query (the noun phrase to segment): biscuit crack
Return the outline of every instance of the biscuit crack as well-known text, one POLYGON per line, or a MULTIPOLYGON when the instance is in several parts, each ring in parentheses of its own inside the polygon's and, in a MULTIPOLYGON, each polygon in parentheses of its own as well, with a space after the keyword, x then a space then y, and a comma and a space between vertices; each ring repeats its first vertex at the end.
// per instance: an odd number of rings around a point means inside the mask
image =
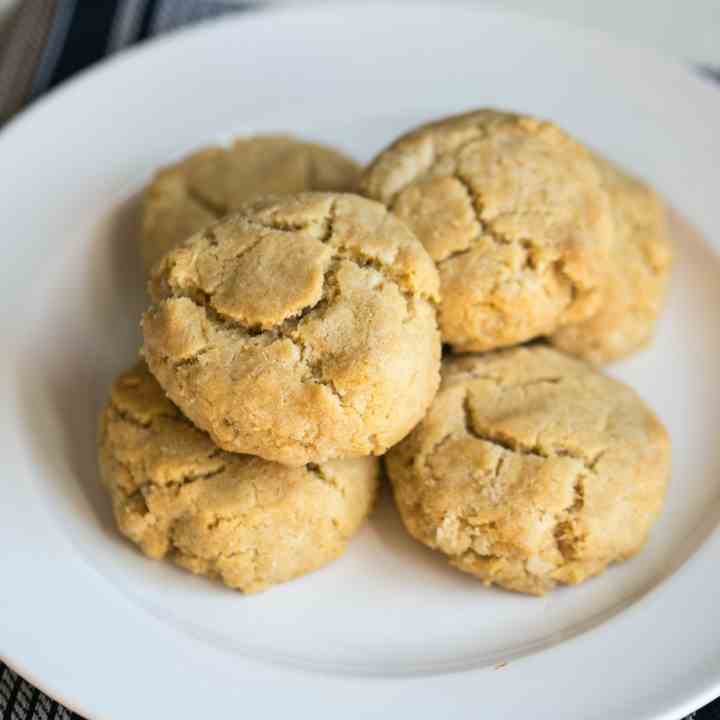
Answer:
MULTIPOLYGON (((218 467, 204 472, 199 470, 189 470, 173 476, 172 479, 165 483, 159 483, 151 479, 141 485, 139 489, 146 493, 153 490, 169 488, 178 490, 197 481, 207 480, 226 472, 227 466, 223 461, 218 467)), ((217 448, 206 455, 208 460, 216 456, 221 450, 217 448)))
POLYGON ((464 417, 465 429, 468 434, 475 438, 496 446, 497 447, 512 453, 533 456, 538 458, 547 459, 548 455, 543 452, 541 448, 534 446, 524 446, 519 443, 513 438, 497 432, 491 432, 487 430, 481 430, 474 423, 470 403, 470 393, 466 392, 463 402, 464 417))
MULTIPOLYGON (((152 515, 149 509, 141 487, 136 488, 131 492, 127 492, 119 486, 116 486, 118 491, 124 496, 123 499, 125 506, 132 505, 132 512, 137 513, 140 517, 145 518, 149 515, 152 515)), ((116 459, 115 460, 118 464, 129 472, 128 466, 116 459)))
POLYGON ((455 432, 449 432, 438 441, 424 454, 423 463, 426 470, 430 476, 435 482, 440 483, 441 479, 437 477, 431 465, 432 460, 435 456, 447 442, 453 438, 455 432))
MULTIPOLYGON (((467 147, 488 137, 488 128, 480 121, 473 127, 474 135, 468 140, 450 149, 441 156, 437 152, 436 144, 432 134, 428 135, 429 149, 429 157, 416 172, 401 185, 385 202, 390 211, 394 209, 399 196, 409 187, 431 176, 434 167, 449 156, 454 167, 452 171, 440 176, 452 178, 462 186, 469 200, 477 226, 477 231, 467 247, 453 252, 436 262, 439 267, 445 262, 473 252, 478 246, 482 238, 488 238, 498 245, 511 245, 522 251, 523 255, 516 274, 528 272, 540 278, 544 278, 551 274, 567 287, 567 299, 564 305, 565 310, 573 306, 582 295, 593 290, 595 286, 587 287, 568 270, 564 261, 546 262, 538 261, 538 251, 543 248, 529 237, 521 238, 510 238, 499 230, 496 223, 483 217, 484 211, 484 202, 482 193, 476 192, 468 178, 457 168, 457 160, 467 147)), ((493 312, 498 312, 497 306, 488 300, 484 300, 477 305, 485 305, 493 312)), ((547 293, 544 281, 541 285, 541 291, 547 293)), ((496 288, 491 291, 490 296, 495 292, 496 288)))
POLYGON ((456 251, 440 261, 441 263, 468 253, 475 249, 482 237, 488 237, 498 245, 515 245, 522 248, 524 252, 523 263, 520 270, 531 270, 536 273, 538 268, 532 254, 534 247, 531 238, 526 238, 514 240, 499 231, 493 222, 483 218, 484 203, 482 195, 473 189, 468 179, 456 171, 452 176, 463 188, 467 195, 477 223, 477 234, 468 248, 456 251))
POLYGON ((126 408, 121 408, 111 397, 110 402, 110 406, 113 412, 122 420, 138 428, 146 429, 150 427, 155 419, 159 417, 164 417, 169 419, 173 419, 177 418, 177 412, 169 413, 160 412, 154 414, 147 420, 135 414, 130 410, 126 408))
MULTIPOLYGON (((515 454, 520 454, 545 460, 554 457, 569 457, 582 465, 582 470, 577 474, 573 487, 573 498, 571 503, 561 511, 555 514, 555 524, 553 535, 557 548, 565 563, 575 560, 579 556, 583 533, 578 525, 578 518, 584 506, 584 497, 585 491, 584 482, 586 473, 593 473, 596 464, 604 452, 603 450, 590 460, 572 450, 564 448, 548 449, 539 444, 529 445, 520 442, 515 438, 502 433, 480 430, 474 423, 469 401, 470 395, 466 393, 463 403, 466 430, 471 436, 515 454)), ((495 468, 495 477, 500 472, 504 459, 503 455, 495 468)))
POLYGON ((579 559, 581 552, 581 545, 583 538, 582 530, 579 526, 579 516, 584 506, 584 476, 581 472, 576 478, 573 488, 573 502, 561 512, 556 515, 556 522, 553 532, 553 537, 558 550, 565 563, 579 559))
POLYGON ((556 275, 563 279, 569 288, 569 296, 566 304, 566 308, 572 306, 583 291, 578 282, 567 269, 564 259, 560 259, 551 264, 556 275))
POLYGON ((315 239, 324 244, 328 245, 333 233, 333 225, 335 217, 335 210, 336 200, 333 199, 328 210, 328 214, 317 221, 307 220, 302 220, 294 222, 286 221, 274 216, 267 218, 262 218, 254 217, 248 220, 249 224, 258 226, 267 230, 283 233, 310 232, 315 239))
POLYGON ((549 384, 554 385, 561 384, 563 379, 557 376, 550 377, 539 377, 518 385, 518 387, 525 388, 534 386, 538 385, 549 384))
MULTIPOLYGON (((326 216, 316 223, 308 221, 293 223, 285 223, 274 217, 267 220, 259 220, 255 219, 251 222, 263 228, 280 232, 310 231, 313 227, 318 229, 315 239, 332 249, 333 256, 324 273, 323 282, 323 293, 321 299, 313 305, 308 305, 286 320, 298 320, 315 311, 320 303, 327 299, 326 288, 337 267, 337 260, 346 260, 361 268, 371 268, 377 271, 385 280, 395 285, 405 301, 407 314, 410 319, 415 316, 415 301, 417 296, 435 305, 435 300, 426 293, 421 291, 414 292, 407 277, 396 271, 391 264, 384 263, 381 259, 363 253, 361 249, 348 247, 342 244, 333 244, 333 239, 337 208, 337 198, 333 198, 326 216)), ((213 301, 214 290, 204 290, 196 285, 191 287, 170 286, 168 299, 184 297, 206 310, 209 318, 215 323, 244 333, 253 334, 275 331, 279 337, 287 337, 282 331, 282 322, 265 330, 258 325, 251 324, 226 315, 216 308, 213 301)), ((239 259, 246 253, 252 250, 264 240, 260 237, 227 262, 239 259)))
POLYGON ((319 240, 333 249, 335 258, 349 260, 361 268, 366 268, 370 267, 382 275, 385 280, 394 284, 405 299, 408 315, 413 316, 412 302, 416 295, 435 306, 435 300, 426 293, 421 291, 413 292, 408 279, 396 270, 392 262, 388 264, 384 262, 379 258, 364 253, 361 248, 350 248, 344 245, 335 245, 331 243, 333 236, 337 210, 337 199, 332 200, 328 215, 325 219, 325 232, 319 240))
MULTIPOLYGON (((179 474, 167 483, 159 483, 151 479, 134 486, 131 491, 117 484, 116 489, 123 495, 124 504, 142 502, 140 513, 142 517, 149 515, 154 517, 154 513, 150 510, 147 499, 154 492, 170 489, 177 491, 197 481, 206 480, 225 472, 227 466, 223 462, 220 467, 206 472, 190 472, 179 474)), ((123 461, 115 454, 112 461, 124 469, 134 481, 139 473, 141 477, 147 477, 147 469, 142 465, 134 465, 123 461)), ((208 453, 208 460, 220 452, 219 448, 208 453)))
POLYGON ((470 393, 466 392, 463 404, 465 423, 465 428, 468 434, 476 438, 497 446, 510 452, 545 459, 567 457, 580 463, 586 471, 594 473, 596 464, 604 453, 604 449, 591 458, 571 448, 554 446, 548 447, 538 443, 532 445, 522 442, 506 433, 480 428, 475 423, 470 405, 470 393))
MULTIPOLYGON (((183 359, 172 363, 175 370, 198 364, 201 357, 210 351, 210 347, 206 347, 199 350, 194 354, 183 359)), ((166 357, 166 361, 171 360, 166 357)))
POLYGON ((336 219, 336 213, 337 199, 333 198, 329 207, 328 214, 324 219, 324 230, 322 235, 319 239, 319 241, 326 245, 329 245, 334 233, 334 227, 336 219))
MULTIPOLYGON (((170 287, 170 298, 186 298, 205 311, 206 317, 212 325, 237 334, 246 341, 256 336, 265 338, 270 342, 282 339, 287 340, 296 346, 309 375, 312 380, 328 388, 345 408, 349 407, 332 382, 324 378, 322 364, 308 361, 307 347, 296 329, 305 318, 333 305, 340 292, 335 279, 340 260, 346 260, 362 268, 371 267, 380 273, 385 280, 393 283, 399 290, 405 301, 408 320, 416 315, 415 298, 412 292, 405 287, 402 278, 379 259, 365 255, 361 251, 332 243, 336 213, 337 200, 333 199, 328 213, 318 225, 322 228, 317 239, 333 249, 333 256, 324 273, 322 296, 318 302, 301 310, 297 314, 266 330, 240 321, 219 311, 213 304, 213 292, 207 292, 198 287, 170 287)), ((288 224, 273 218, 269 221, 257 223, 262 227, 280 232, 293 232, 307 230, 314 224, 308 222, 288 224)), ((173 362, 170 357, 165 359, 176 370, 196 364, 201 356, 213 350, 215 346, 211 341, 206 346, 191 356, 173 362)), ((246 248, 234 258, 239 258, 262 242, 262 237, 246 248)), ((432 302, 424 293, 418 293, 421 297, 432 302)))
POLYGON ((259 570, 260 552, 257 547, 249 547, 244 549, 227 552, 220 552, 214 553, 209 556, 200 556, 177 544, 171 530, 170 537, 171 546, 169 552, 170 559, 182 566, 182 562, 178 562, 178 558, 195 561, 203 564, 211 577, 223 579, 223 573, 218 566, 219 562, 244 557, 248 559, 252 575, 252 582, 240 588, 244 593, 253 592, 253 586, 258 586, 254 589, 261 589, 265 586, 259 570))
MULTIPOLYGON (((207 480, 212 478, 225 472, 227 468, 224 462, 218 467, 206 472, 202 472, 190 470, 177 476, 172 480, 164 485, 160 485, 154 482, 148 484, 154 487, 183 487, 200 480, 207 480)), ((212 453, 208 455, 208 459, 212 458, 217 453, 212 453)))
MULTIPOLYGON (((433 166, 440 160, 446 159, 450 155, 458 156, 469 146, 479 141, 488 137, 487 128, 479 121, 474 128, 476 134, 469 139, 448 150, 443 154, 438 154, 435 140, 432 134, 428 136, 429 148, 429 153, 430 157, 426 161, 422 170, 416 173, 406 181, 393 193, 388 197, 385 203, 390 210, 393 210, 395 202, 400 194, 413 184, 430 176, 433 166)), ((450 177, 455 176, 451 174, 450 177)))
POLYGON ((344 498, 346 494, 345 488, 340 485, 331 477, 327 474, 321 464, 310 463, 306 465, 306 470, 324 484, 336 491, 344 498))
POLYGON ((283 336, 297 347, 300 355, 301 362, 307 373, 306 378, 311 379, 314 383, 326 387, 337 399, 340 405, 345 409, 353 409, 346 402, 343 396, 337 389, 333 381, 325 378, 323 373, 322 362, 311 362, 308 358, 307 347, 302 338, 299 334, 295 334, 283 336))

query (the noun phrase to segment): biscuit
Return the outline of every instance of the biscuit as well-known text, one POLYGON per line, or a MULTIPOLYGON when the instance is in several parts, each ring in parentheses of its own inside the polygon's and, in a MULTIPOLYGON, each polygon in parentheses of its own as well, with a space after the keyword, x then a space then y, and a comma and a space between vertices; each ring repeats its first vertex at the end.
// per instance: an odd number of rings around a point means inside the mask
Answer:
POLYGON ((236 210, 247 201, 257 196, 270 193, 290 193, 312 190, 328 190, 345 191, 353 188, 359 175, 359 166, 352 160, 334 149, 317 144, 299 141, 290 137, 268 135, 236 139, 229 148, 211 147, 202 149, 159 171, 144 192, 140 241, 143 260, 147 271, 170 249, 229 212, 236 210))
POLYGON ((672 261, 672 248, 664 206, 657 194, 646 183, 629 175, 605 159, 596 156, 596 162, 602 174, 610 199, 615 226, 615 237, 610 255, 610 271, 599 310, 588 320, 564 327, 552 336, 551 341, 557 347, 598 365, 622 358, 644 347, 651 341, 656 321, 664 303, 672 261))
POLYGON ((607 268, 607 256, 614 231, 609 200, 590 152, 551 123, 508 113, 482 110, 441 120, 412 130, 381 152, 365 171, 359 185, 361 193, 382 202, 413 229, 439 268, 442 298, 438 316, 443 339, 457 351, 487 351, 551 334, 566 325, 577 323, 593 315, 600 301, 599 288, 607 268))
POLYGON ((370 454, 380 454, 404 437, 422 418, 438 387, 441 348, 434 304, 438 296, 438 278, 434 264, 410 230, 380 204, 357 196, 327 193, 310 193, 262 199, 196 236, 164 257, 155 270, 149 287, 154 303, 143 317, 144 353, 150 368, 172 400, 222 448, 292 465, 370 454))
POLYGON ((445 361, 440 391, 422 423, 385 457, 399 512, 409 533, 419 541, 446 554, 454 566, 484 581, 516 591, 541 595, 559 583, 575 584, 602 572, 611 563, 627 559, 639 551, 661 509, 670 469, 669 438, 656 416, 630 388, 549 347, 538 345, 500 351, 481 356, 462 356, 445 361))
POLYGON ((371 510, 378 483, 378 460, 368 457, 292 468, 249 456, 224 452, 190 423, 168 399, 143 363, 119 376, 113 386, 110 400, 100 419, 99 460, 103 482, 110 491, 118 529, 151 558, 167 558, 197 574, 220 578, 228 586, 247 592, 259 591, 319 568, 338 557, 371 510))

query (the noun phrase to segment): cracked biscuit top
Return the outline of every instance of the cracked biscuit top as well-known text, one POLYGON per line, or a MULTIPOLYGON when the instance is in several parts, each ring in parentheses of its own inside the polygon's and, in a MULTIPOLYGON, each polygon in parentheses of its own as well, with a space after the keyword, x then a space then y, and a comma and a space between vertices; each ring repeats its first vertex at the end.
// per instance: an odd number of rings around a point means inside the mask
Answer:
POLYGON ((359 167, 353 160, 331 148, 279 135, 266 135, 237 139, 228 147, 211 147, 202 149, 159 171, 144 191, 140 242, 143 259, 147 272, 170 249, 226 214, 236 210, 251 198, 270 193, 292 193, 304 191, 345 191, 353 188, 359 175, 359 167))
POLYGON ((443 294, 438 318, 444 341, 460 351, 486 351, 554 333, 559 327, 588 318, 600 303, 599 288, 607 268, 607 252, 614 233, 608 198, 590 153, 553 124, 526 117, 489 110, 482 110, 433 122, 406 134, 380 153, 366 170, 360 183, 361 193, 382 202, 413 229, 438 266, 443 294))
POLYGON ((439 384, 440 344, 434 305, 438 296, 438 277, 433 263, 409 229, 380 204, 357 196, 325 193, 263 198, 197 235, 165 256, 154 272, 149 286, 154 303, 143 318, 144 353, 150 368, 171 399, 222 448, 292 465, 331 459, 381 453, 404 437, 423 416, 439 384))
POLYGON ((654 414, 630 388, 597 372, 580 361, 545 346, 538 345, 452 359, 444 363, 440 390, 421 424, 386 456, 386 465, 400 513, 409 532, 421 542, 448 555, 452 564, 488 583, 531 594, 542 594, 558 583, 574 584, 603 571, 610 563, 628 558, 639 551, 661 508, 671 465, 668 434, 654 414))
POLYGON ((171 402, 143 363, 118 377, 100 421, 99 458, 102 477, 111 495, 118 529, 152 558, 167 558, 196 573, 217 577, 230 586, 250 593, 316 569, 339 556, 371 510, 378 484, 378 460, 367 457, 292 468, 250 456, 224 452, 188 421, 171 402))
POLYGON ((656 192, 644 182, 629 175, 606 159, 596 156, 595 160, 610 198, 615 228, 615 235, 610 254, 610 268, 600 307, 589 319, 577 324, 565 326, 552 336, 551 341, 558 348, 596 364, 603 364, 626 356, 648 344, 652 337, 656 322, 664 303, 672 261, 672 245, 664 206, 656 192))

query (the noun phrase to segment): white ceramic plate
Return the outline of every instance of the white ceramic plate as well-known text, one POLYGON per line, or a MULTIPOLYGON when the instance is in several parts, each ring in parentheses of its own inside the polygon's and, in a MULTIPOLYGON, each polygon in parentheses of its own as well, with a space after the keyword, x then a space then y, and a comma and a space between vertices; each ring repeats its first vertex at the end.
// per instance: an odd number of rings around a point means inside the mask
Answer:
POLYGON ((181 718, 240 715, 360 718, 380 714, 429 718, 676 719, 720 693, 719 534, 714 531, 720 517, 719 375, 720 339, 720 91, 648 52, 619 48, 603 37, 485 9, 401 5, 261 12, 199 27, 121 55, 38 103, 0 134, 1 296, 0 418, 3 469, 0 490, 0 654, 22 674, 67 704, 94 719, 181 718), (146 560, 114 532, 107 500, 98 487, 94 443, 96 415, 114 375, 133 361, 139 344, 138 320, 144 301, 134 238, 138 190, 152 169, 179 153, 235 132, 284 130, 342 146, 364 161, 399 132, 427 118, 484 105, 519 109, 552 118, 595 147, 647 176, 696 229, 679 232, 677 264, 669 307, 654 347, 611 371, 637 388, 668 424, 674 443, 674 474, 665 511, 642 555, 586 584, 536 599, 484 588, 405 536, 388 497, 342 559, 326 569, 258 596, 246 597, 168 566, 146 560))

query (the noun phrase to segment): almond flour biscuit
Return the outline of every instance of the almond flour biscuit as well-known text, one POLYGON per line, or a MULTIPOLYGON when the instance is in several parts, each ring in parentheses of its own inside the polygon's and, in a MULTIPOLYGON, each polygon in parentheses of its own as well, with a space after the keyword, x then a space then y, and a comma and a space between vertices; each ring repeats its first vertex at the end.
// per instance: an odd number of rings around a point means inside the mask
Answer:
POLYGON ((168 558, 197 574, 220 578, 226 585, 247 592, 259 591, 321 567, 341 555, 350 537, 359 529, 372 507, 378 485, 378 460, 368 457, 292 468, 249 456, 224 452, 189 422, 169 400, 143 363, 119 376, 113 386, 110 400, 100 419, 99 460, 103 481, 110 492, 118 528, 150 558, 168 558))
POLYGON ((410 230, 380 204, 357 196, 324 192, 265 198, 196 236, 164 257, 155 270, 149 287, 154 303, 143 317, 144 353, 150 368, 170 397, 197 426, 207 431, 219 447, 293 465, 383 452, 404 437, 423 416, 438 387, 441 348, 434 307, 438 291, 438 276, 434 264, 410 230))
POLYGON ((448 555, 452 565, 483 580, 515 591, 541 595, 559 583, 575 584, 604 571, 608 564, 627 559, 639 551, 661 508, 669 475, 670 451, 667 433, 655 415, 630 388, 551 348, 540 345, 500 351, 481 356, 455 357, 444 363, 441 389, 422 423, 385 457, 398 508, 408 532, 421 542, 448 555))
POLYGON ((615 225, 615 237, 610 255, 610 271, 599 310, 589 319, 581 323, 564 327, 552 336, 551 342, 562 350, 579 356, 597 365, 623 358, 651 342, 655 324, 664 302, 672 261, 672 249, 665 211, 661 200, 651 187, 642 181, 627 174, 605 159, 596 156, 596 162, 602 174, 610 199, 615 225))
POLYGON ((290 137, 270 135, 236 139, 229 148, 213 147, 202 149, 159 171, 144 192, 141 232, 141 251, 147 272, 170 249, 229 212, 236 210, 247 201, 257 196, 270 193, 292 193, 310 190, 328 190, 345 191, 353 188, 359 175, 359 167, 354 161, 332 148, 297 140, 290 137))
POLYGON ((366 170, 359 185, 362 193, 384 203, 413 229, 439 268, 442 296, 439 319, 443 339, 457 351, 485 351, 522 342, 538 336, 552 334, 565 325, 577 323, 593 315, 600 301, 599 287, 607 270, 607 252, 613 237, 613 225, 608 197, 590 153, 553 124, 508 113, 483 110, 432 122, 405 135, 381 152, 366 170))

